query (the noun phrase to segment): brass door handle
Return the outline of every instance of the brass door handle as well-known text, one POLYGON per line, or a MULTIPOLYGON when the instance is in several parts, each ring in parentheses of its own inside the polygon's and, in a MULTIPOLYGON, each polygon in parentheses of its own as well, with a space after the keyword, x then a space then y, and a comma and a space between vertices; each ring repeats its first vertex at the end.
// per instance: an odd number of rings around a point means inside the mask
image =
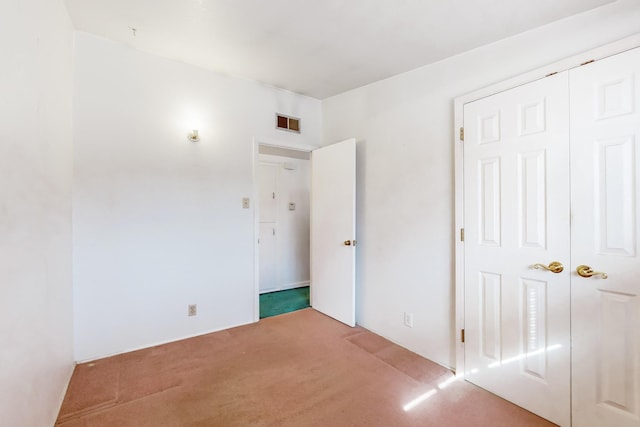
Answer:
POLYGON ((345 240, 344 243, 345 246, 354 246, 356 245, 356 241, 354 240, 345 240))
POLYGON ((563 271, 564 267, 562 263, 555 261, 551 263, 547 266, 546 266, 542 264, 537 264, 533 265, 533 268, 538 269, 543 269, 549 271, 553 273, 559 273, 563 271))
POLYGON ((595 275, 599 275, 603 279, 607 279, 608 277, 606 273, 602 272, 596 272, 589 266, 585 265, 581 265, 577 267, 576 272, 577 272, 579 276, 587 278, 591 277, 595 275))

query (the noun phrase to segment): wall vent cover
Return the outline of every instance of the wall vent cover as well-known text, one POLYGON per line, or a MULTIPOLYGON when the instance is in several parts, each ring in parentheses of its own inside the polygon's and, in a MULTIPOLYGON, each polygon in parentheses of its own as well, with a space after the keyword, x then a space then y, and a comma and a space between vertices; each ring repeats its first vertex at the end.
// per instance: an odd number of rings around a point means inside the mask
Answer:
POLYGON ((276 113, 276 128, 282 130, 290 131, 291 132, 300 133, 300 120, 301 119, 276 113))

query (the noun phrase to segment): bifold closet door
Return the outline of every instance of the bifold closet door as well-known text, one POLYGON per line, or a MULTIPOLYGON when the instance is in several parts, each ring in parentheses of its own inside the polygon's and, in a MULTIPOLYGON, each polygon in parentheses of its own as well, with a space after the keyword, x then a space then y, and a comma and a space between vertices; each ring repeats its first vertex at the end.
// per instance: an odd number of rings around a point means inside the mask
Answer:
POLYGON ((640 260, 638 253, 640 246, 640 146, 640 49, 635 49, 570 71, 571 125, 572 217, 572 332, 573 347, 572 364, 573 427, 596 426, 640 427, 640 260), (580 265, 582 276, 577 272, 580 265))
POLYGON ((464 105, 464 146, 465 288, 465 376, 467 380, 562 426, 570 425, 570 241, 569 126, 568 73, 565 72, 464 105), (565 269, 554 268, 553 262, 564 264, 565 269))

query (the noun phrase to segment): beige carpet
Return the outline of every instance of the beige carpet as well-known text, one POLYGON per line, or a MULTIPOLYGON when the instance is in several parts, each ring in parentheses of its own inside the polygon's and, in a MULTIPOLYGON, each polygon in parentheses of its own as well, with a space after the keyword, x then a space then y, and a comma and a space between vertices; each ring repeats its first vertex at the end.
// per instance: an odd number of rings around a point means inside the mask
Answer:
POLYGON ((66 427, 89 426, 374 426, 553 426, 546 421, 464 381, 453 381, 450 371, 361 328, 350 328, 311 309, 295 312, 262 320, 258 323, 78 365, 75 370, 56 425, 66 427))

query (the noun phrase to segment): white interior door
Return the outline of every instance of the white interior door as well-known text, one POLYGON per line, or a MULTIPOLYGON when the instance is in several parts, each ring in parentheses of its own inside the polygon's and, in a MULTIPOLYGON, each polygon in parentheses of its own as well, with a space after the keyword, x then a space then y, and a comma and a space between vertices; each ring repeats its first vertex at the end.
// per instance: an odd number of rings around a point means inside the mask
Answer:
POLYGON ((278 169, 276 164, 261 163, 258 167, 257 176, 259 195, 259 221, 262 223, 275 223, 277 218, 277 204, 276 199, 277 179, 278 169))
POLYGON ((271 291, 279 287, 278 267, 277 222, 277 205, 276 201, 277 177, 278 170, 276 165, 263 163, 258 166, 257 176, 258 178, 259 202, 259 290, 261 293, 271 291))
POLYGON ((466 104, 464 114, 465 317, 465 379, 562 426, 570 425, 570 273, 569 200, 568 73, 564 72, 526 85, 466 104), (557 273, 532 267, 537 264, 548 266, 554 261, 565 265, 565 270, 557 273))
POLYGON ((332 145, 314 150, 311 157, 311 283, 310 299, 313 308, 350 326, 355 326, 355 237, 356 175, 355 171, 356 157, 356 142, 354 138, 332 145))
POLYGON ((276 230, 274 223, 260 223, 259 246, 259 289, 261 294, 279 289, 277 245, 276 230))
POLYGON ((640 426, 640 262, 638 254, 640 247, 640 175, 637 170, 640 162, 640 48, 572 70, 570 75, 571 109, 572 203, 572 254, 573 418, 574 426, 610 426, 623 427, 640 426), (607 277, 597 273, 590 277, 582 277, 575 272, 579 265, 589 266, 595 272, 605 272, 607 277))

